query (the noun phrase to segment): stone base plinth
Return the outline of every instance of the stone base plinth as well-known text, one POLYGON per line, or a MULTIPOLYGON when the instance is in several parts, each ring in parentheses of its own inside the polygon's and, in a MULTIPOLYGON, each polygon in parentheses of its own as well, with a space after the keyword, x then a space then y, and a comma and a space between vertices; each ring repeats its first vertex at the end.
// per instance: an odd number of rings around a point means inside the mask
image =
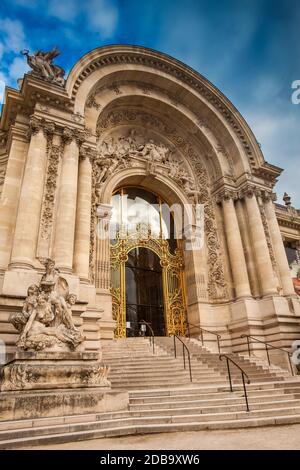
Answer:
POLYGON ((2 392, 0 395, 0 421, 4 421, 66 416, 71 415, 77 415, 91 413, 118 411, 127 409, 129 400, 127 391, 114 391, 95 388, 87 389, 62 389, 58 391, 18 391, 2 392))
POLYGON ((107 379, 109 368, 99 361, 99 354, 95 353, 79 352, 17 352, 14 359, 3 367, 0 372, 0 388, 1 392, 6 391, 64 389, 99 387, 105 389, 110 388, 110 383, 107 379))

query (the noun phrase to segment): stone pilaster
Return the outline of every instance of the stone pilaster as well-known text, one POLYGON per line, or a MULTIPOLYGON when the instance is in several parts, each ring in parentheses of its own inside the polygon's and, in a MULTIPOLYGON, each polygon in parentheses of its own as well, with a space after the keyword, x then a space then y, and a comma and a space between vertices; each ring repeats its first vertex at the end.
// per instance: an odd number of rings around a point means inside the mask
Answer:
POLYGON ((75 239, 74 262, 74 269, 81 279, 88 282, 89 276, 89 265, 90 243, 91 210, 92 188, 92 174, 91 155, 89 154, 87 149, 82 148, 80 152, 79 172, 78 181, 77 208, 76 216, 75 239))
POLYGON ((251 297, 251 292, 247 269, 242 241, 235 206, 233 198, 235 194, 229 194, 227 192, 221 196, 224 220, 226 237, 228 248, 231 267, 236 295, 237 298, 246 297, 251 297))
POLYGON ((268 226, 276 260, 281 281, 284 296, 285 295, 295 295, 293 284, 291 277, 287 259, 284 247, 283 242, 278 223, 272 198, 272 194, 268 193, 264 193, 263 198, 268 226))
POLYGON ((112 206, 108 204, 99 204, 97 208, 97 216, 98 220, 97 227, 97 237, 96 244, 97 248, 96 257, 96 271, 95 275, 96 283, 96 287, 101 289, 108 290, 110 287, 110 248, 109 227, 112 209, 112 206))
POLYGON ((241 234, 242 241, 244 249, 245 257, 249 279, 250 286, 252 295, 257 298, 260 294, 260 289, 259 282, 256 270, 256 265, 254 255, 252 248, 251 237, 248 228, 246 210, 243 200, 238 199, 235 204, 237 216, 241 234))
POLYGON ((245 202, 247 210, 249 227, 254 251, 257 271, 260 282, 262 295, 266 295, 277 294, 278 292, 271 259, 260 211, 258 204, 255 188, 249 187, 242 191, 241 196, 245 198, 245 202))
POLYGON ((24 130, 16 125, 11 127, 11 137, 9 155, 0 203, 0 268, 6 269, 10 261, 10 256, 12 247, 14 228, 16 223, 18 208, 18 203, 20 194, 22 177, 29 145, 24 130))
POLYGON ((61 172, 59 186, 57 214, 54 251, 56 264, 62 270, 66 272, 72 272, 73 266, 74 241, 75 237, 75 223, 76 213, 77 193, 79 150, 80 141, 78 139, 78 134, 73 129, 65 128, 63 134, 64 148, 63 152, 61 172))
POLYGON ((30 122, 29 132, 31 136, 27 157, 20 198, 11 258, 11 267, 33 267, 35 262, 39 229, 45 176, 47 161, 47 141, 46 132, 52 132, 55 126, 51 123, 45 127, 45 123, 41 120, 33 117, 30 122))

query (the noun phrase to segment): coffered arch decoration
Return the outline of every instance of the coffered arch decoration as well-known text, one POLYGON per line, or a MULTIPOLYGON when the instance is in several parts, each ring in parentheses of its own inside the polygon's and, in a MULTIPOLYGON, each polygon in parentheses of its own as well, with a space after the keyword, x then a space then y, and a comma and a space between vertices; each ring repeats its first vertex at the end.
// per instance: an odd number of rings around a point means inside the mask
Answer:
POLYGON ((251 130, 243 118, 229 100, 205 78, 191 68, 169 56, 146 48, 123 45, 99 47, 87 54, 79 60, 70 72, 66 85, 66 89, 74 104, 74 112, 84 115, 86 105, 100 109, 103 105, 102 101, 98 99, 97 93, 109 89, 112 94, 119 95, 126 92, 126 87, 130 82, 132 87, 135 81, 140 89, 140 94, 144 96, 151 95, 162 90, 174 109, 189 109, 194 115, 193 120, 200 132, 215 132, 218 127, 221 131, 223 137, 220 147, 224 147, 225 151, 229 153, 238 172, 248 171, 258 174, 268 171, 272 172, 271 166, 266 164, 259 146, 251 130))

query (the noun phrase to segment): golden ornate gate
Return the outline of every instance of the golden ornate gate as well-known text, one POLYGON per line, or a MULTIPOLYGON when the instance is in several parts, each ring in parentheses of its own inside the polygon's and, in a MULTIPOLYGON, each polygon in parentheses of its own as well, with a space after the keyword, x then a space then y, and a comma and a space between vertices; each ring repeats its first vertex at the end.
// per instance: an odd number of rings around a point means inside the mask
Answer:
POLYGON ((112 298, 113 318, 117 323, 115 333, 116 338, 126 337, 126 293, 125 264, 128 258, 128 253, 135 248, 146 248, 153 251, 159 258, 162 269, 163 283, 165 329, 168 335, 176 334, 183 336, 186 334, 186 311, 184 287, 183 272, 183 254, 181 249, 178 247, 173 255, 169 250, 169 245, 167 240, 163 238, 153 238, 149 235, 138 231, 133 234, 123 237, 118 234, 116 240, 110 245, 111 279, 111 290, 112 298))

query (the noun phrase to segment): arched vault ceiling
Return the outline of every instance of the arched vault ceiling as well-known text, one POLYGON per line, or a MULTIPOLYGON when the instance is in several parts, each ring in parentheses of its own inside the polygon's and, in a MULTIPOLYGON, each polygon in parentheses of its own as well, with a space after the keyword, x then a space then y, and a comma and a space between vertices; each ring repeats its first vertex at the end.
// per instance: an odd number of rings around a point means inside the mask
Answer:
POLYGON ((200 131, 183 115, 177 110, 173 110, 166 104, 158 109, 157 101, 149 97, 129 96, 118 98, 111 102, 98 115, 96 132, 99 140, 115 128, 120 126, 139 127, 152 131, 170 143, 171 143, 187 162, 194 172, 193 164, 190 157, 192 151, 205 169, 211 184, 225 173, 229 174, 232 167, 225 155, 221 153, 220 149, 216 150, 205 134, 200 131))
POLYGON ((239 164, 237 172, 254 170, 265 165, 264 159, 256 140, 246 122, 226 97, 207 80, 202 76, 182 63, 170 57, 152 50, 134 46, 116 45, 96 49, 85 56, 74 66, 67 80, 67 90, 73 101, 75 111, 83 114, 87 105, 92 103, 97 89, 106 88, 112 93, 125 93, 125 89, 129 82, 139 87, 141 95, 154 94, 163 94, 173 108, 178 108, 183 114, 186 107, 193 116, 189 118, 201 131, 201 125, 210 127, 214 135, 221 141, 221 145, 230 154, 236 169, 239 164))

